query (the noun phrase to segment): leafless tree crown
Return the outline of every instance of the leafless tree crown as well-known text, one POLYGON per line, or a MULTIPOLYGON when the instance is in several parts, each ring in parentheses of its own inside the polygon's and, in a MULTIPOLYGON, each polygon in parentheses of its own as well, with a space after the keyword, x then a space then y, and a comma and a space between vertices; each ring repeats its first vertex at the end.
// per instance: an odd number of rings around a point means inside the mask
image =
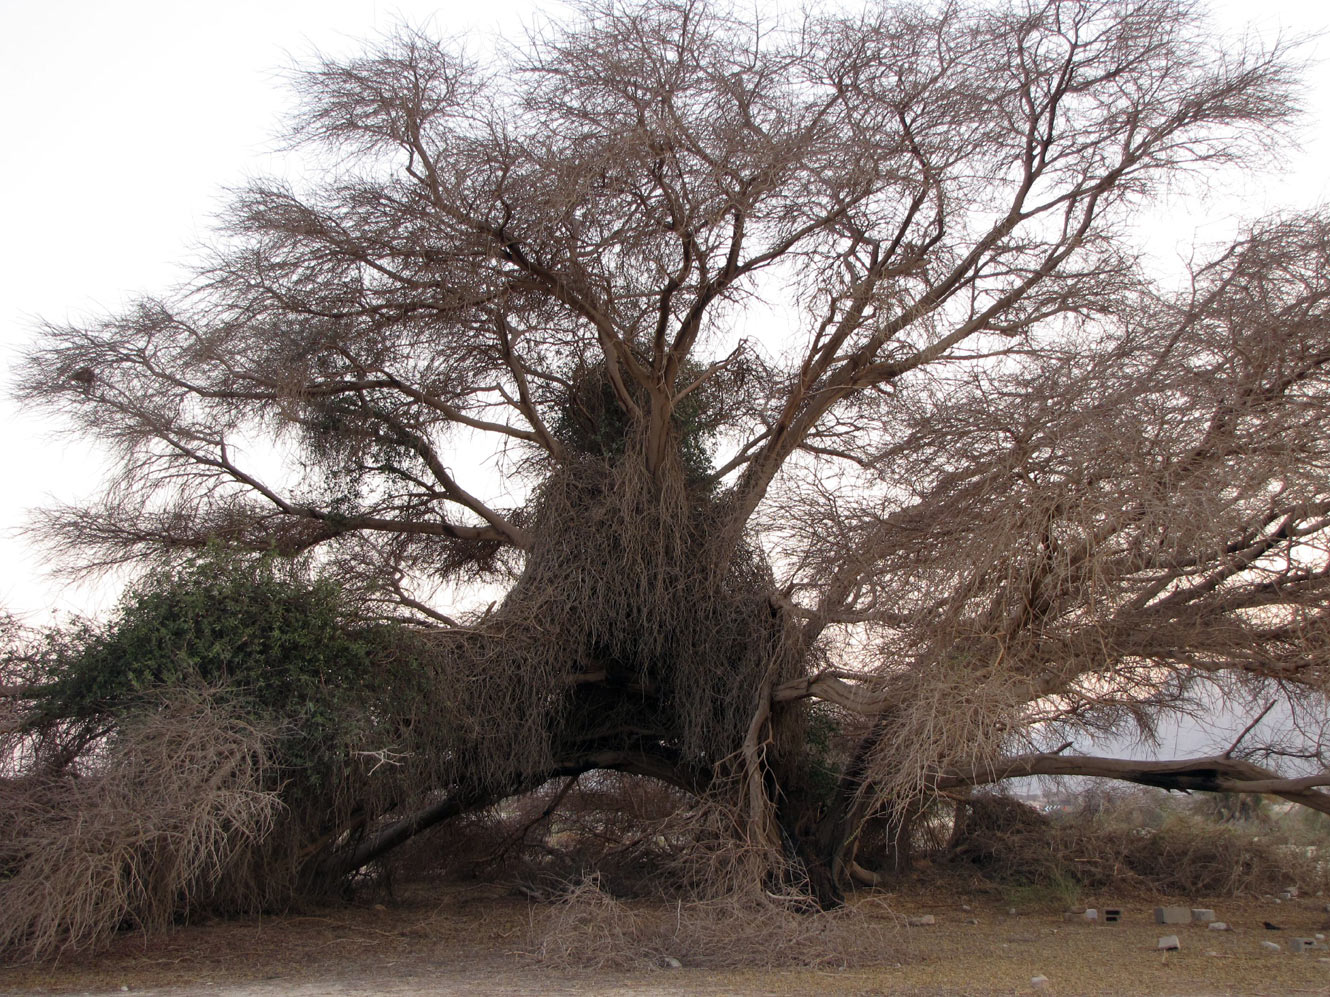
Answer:
MULTIPOLYGON (((524 47, 479 63, 409 30, 354 59, 322 62, 300 75, 294 138, 324 156, 326 177, 304 189, 258 180, 235 195, 213 257, 187 292, 89 327, 50 327, 28 356, 19 392, 109 448, 119 468, 98 505, 50 511, 40 530, 66 565, 90 570, 219 543, 247 550, 313 551, 385 610, 437 627, 439 681, 472 710, 475 752, 447 749, 505 787, 514 776, 603 765, 697 785, 735 785, 756 834, 774 843, 783 800, 796 801, 798 724, 809 698, 832 703, 853 731, 840 814, 809 834, 844 844, 864 812, 949 786, 1077 765, 1039 750, 1053 731, 1143 729, 1205 686, 1231 700, 1315 702, 1326 687, 1330 220, 1323 212, 1257 222, 1168 291, 1140 270, 1130 224, 1181 178, 1272 155, 1296 110, 1296 80, 1285 50, 1224 47, 1191 7, 1166 0, 1057 0, 1003 4, 879 5, 770 21, 699 0, 604 3, 538 30, 524 47), (445 582, 505 586, 488 614, 455 612, 435 596, 445 582), (265 441, 290 458, 274 479, 246 459, 265 441)), ((1298 782, 1224 755, 1172 775, 1130 769, 1142 781, 1210 777, 1214 787, 1276 789, 1325 810, 1324 776, 1298 782)))

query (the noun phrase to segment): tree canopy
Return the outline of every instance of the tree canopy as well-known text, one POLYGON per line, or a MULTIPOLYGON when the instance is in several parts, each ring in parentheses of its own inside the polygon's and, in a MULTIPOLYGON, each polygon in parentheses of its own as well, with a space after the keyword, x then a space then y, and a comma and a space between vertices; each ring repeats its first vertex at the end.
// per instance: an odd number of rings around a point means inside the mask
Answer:
POLYGON ((853 852, 863 822, 883 813, 897 829, 934 793, 1020 774, 1082 772, 1181 788, 1273 792, 1330 812, 1330 775, 1284 775, 1241 753, 1148 766, 1050 751, 1078 733, 1140 729, 1214 691, 1235 709, 1280 699, 1322 714, 1328 671, 1330 220, 1322 211, 1253 222, 1176 286, 1144 271, 1132 228, 1168 192, 1225 165, 1266 161, 1289 135, 1298 102, 1290 54, 1212 39, 1199 12, 1166 0, 1104 0, 829 7, 769 20, 703 0, 580 4, 515 47, 481 60, 408 29, 349 59, 324 61, 299 74, 293 136, 327 166, 302 186, 258 179, 234 194, 210 258, 184 292, 89 326, 49 326, 24 363, 19 394, 108 448, 118 466, 98 503, 49 511, 39 530, 62 563, 79 571, 171 560, 209 546, 311 557, 379 613, 421 631, 438 730, 419 717, 396 728, 392 750, 430 755, 429 782, 358 825, 347 850, 357 862, 428 824, 563 774, 602 769, 653 777, 732 804, 747 838, 800 867, 821 898, 893 859, 853 852), (833 790, 809 758, 810 702, 829 703, 841 738, 833 790))

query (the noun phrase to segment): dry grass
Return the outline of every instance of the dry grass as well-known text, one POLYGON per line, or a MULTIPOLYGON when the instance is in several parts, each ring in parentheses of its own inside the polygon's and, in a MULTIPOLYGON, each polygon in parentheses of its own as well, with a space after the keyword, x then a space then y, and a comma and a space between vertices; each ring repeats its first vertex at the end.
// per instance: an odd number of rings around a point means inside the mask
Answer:
POLYGON ((1042 894, 1051 903, 1073 900, 1078 894, 1107 890, 1213 897, 1269 895, 1294 885, 1307 893, 1330 890, 1330 869, 1275 824, 1224 823, 1177 805, 1162 807, 1155 795, 1143 793, 1094 798, 1092 807, 1051 819, 1017 802, 999 796, 977 797, 970 801, 949 859, 972 867, 993 882, 1042 894))
MULTIPOLYGON (((331 905, 307 909, 299 916, 221 921, 175 928, 146 938, 126 934, 95 959, 70 957, 56 965, 0 967, 0 993, 64 993, 177 988, 181 996, 222 991, 275 995, 294 992, 432 994, 669 993, 898 995, 902 997, 992 997, 1031 993, 1029 979, 1042 973, 1052 981, 1051 994, 1123 997, 1319 993, 1330 970, 1311 956, 1261 952, 1260 941, 1321 931, 1323 898, 1284 902, 1178 897, 1172 901, 1213 907, 1236 930, 1213 933, 1198 925, 1180 927, 1183 950, 1163 955, 1153 949, 1160 932, 1149 913, 1157 898, 1139 899, 1110 892, 1085 898, 1092 906, 1123 906, 1127 919, 1115 926, 1064 921, 1060 912, 1007 914, 1008 902, 988 893, 954 889, 955 885, 928 879, 875 901, 858 913, 864 926, 882 917, 884 903, 902 914, 934 914, 936 926, 898 930, 891 950, 878 962, 854 967, 700 968, 681 955, 682 971, 563 969, 533 957, 544 907, 473 887, 409 888, 399 900, 381 905, 331 905), (1285 928, 1278 936, 1261 928, 1266 919, 1285 928)), ((636 902, 626 905, 642 920, 675 917, 675 904, 636 902)))
POLYGON ((642 971, 680 965, 714 969, 743 968, 843 968, 889 964, 901 959, 904 918, 872 918, 853 906, 832 912, 797 912, 776 898, 763 901, 740 897, 669 904, 624 902, 607 894, 594 876, 570 885, 557 901, 533 915, 533 953, 544 966, 597 970, 642 971))
POLYGON ((882 964, 900 959, 903 921, 877 902, 871 918, 857 905, 823 913, 812 905, 796 869, 772 867, 773 856, 764 843, 746 838, 745 810, 726 801, 733 795, 721 791, 699 801, 664 785, 615 776, 542 801, 558 808, 548 819, 544 864, 527 869, 543 873, 532 914, 531 951, 542 966, 581 970, 639 972, 681 965, 714 969, 753 968, 840 968, 882 964), (574 870, 553 889, 549 889, 555 869, 574 870))
POLYGON ((14 960, 38 960, 101 946, 123 927, 158 929, 193 907, 239 900, 218 895, 226 870, 271 831, 279 806, 275 794, 261 789, 269 734, 218 707, 206 692, 181 691, 135 718, 105 745, 105 758, 96 770, 80 777, 29 775, 0 782, 0 953, 14 960))

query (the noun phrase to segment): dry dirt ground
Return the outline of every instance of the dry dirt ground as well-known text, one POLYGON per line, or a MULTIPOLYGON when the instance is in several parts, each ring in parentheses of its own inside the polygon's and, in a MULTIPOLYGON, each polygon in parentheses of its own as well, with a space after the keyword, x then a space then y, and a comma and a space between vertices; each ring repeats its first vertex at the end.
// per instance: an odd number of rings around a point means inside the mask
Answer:
POLYGON ((1330 995, 1330 949, 1299 955, 1288 952, 1287 939, 1330 928, 1324 897, 1289 901, 1173 898, 1174 904, 1212 907, 1234 930, 1213 932, 1202 925, 1166 927, 1153 923, 1153 907, 1169 898, 1084 897, 1088 906, 1122 906, 1126 919, 1117 926, 1065 920, 1061 913, 993 895, 971 895, 922 886, 865 900, 862 917, 887 921, 891 927, 879 967, 857 968, 707 969, 688 965, 629 973, 555 968, 534 956, 533 931, 538 931, 546 909, 518 897, 497 897, 486 891, 454 888, 377 905, 343 906, 276 918, 190 925, 145 937, 126 933, 108 951, 92 960, 67 959, 53 967, 0 967, 0 993, 66 994, 257 997, 284 995, 563 994, 625 995, 706 994, 777 994, 898 995, 940 997, 1025 994, 1132 995, 1330 995), (1181 951, 1160 953, 1155 944, 1167 932, 1180 935, 1181 951), (907 928, 905 920, 932 914, 936 924, 907 928), (1280 953, 1262 949, 1266 940, 1282 943, 1280 953))

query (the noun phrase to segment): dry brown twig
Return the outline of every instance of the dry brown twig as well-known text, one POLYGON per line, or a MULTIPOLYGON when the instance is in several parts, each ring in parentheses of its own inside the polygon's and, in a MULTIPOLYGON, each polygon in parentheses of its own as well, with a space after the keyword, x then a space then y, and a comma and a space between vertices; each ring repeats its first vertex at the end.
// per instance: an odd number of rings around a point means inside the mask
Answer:
POLYGON ((282 810, 277 795, 264 787, 267 748, 272 734, 218 707, 206 691, 177 690, 173 696, 132 719, 107 747, 100 767, 78 778, 29 775, 1 781, 0 867, 8 872, 0 881, 0 952, 13 959, 45 959, 98 946, 127 923, 146 930, 160 929, 191 909, 250 907, 257 902, 254 896, 228 896, 228 871, 250 851, 259 850, 282 810))

